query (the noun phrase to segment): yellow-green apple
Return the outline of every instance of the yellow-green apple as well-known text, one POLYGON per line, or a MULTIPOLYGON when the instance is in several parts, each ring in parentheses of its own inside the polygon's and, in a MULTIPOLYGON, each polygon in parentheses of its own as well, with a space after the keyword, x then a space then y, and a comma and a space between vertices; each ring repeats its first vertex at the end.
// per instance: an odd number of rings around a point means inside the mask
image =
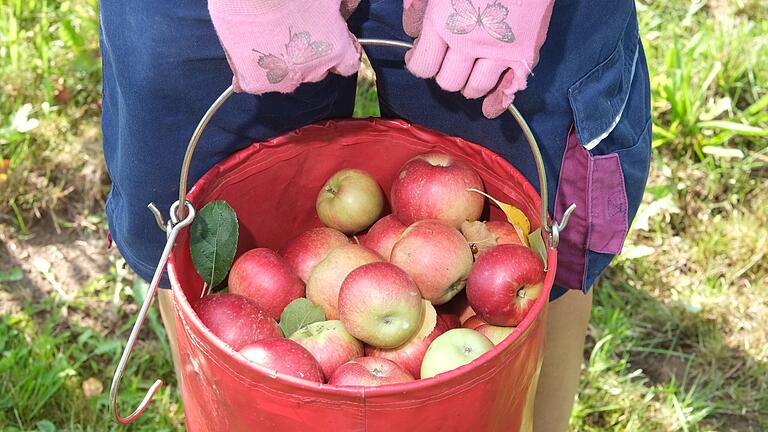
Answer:
POLYGON ((422 362, 420 375, 422 379, 432 377, 438 374, 452 370, 469 363, 494 347, 493 343, 485 336, 474 330, 463 328, 457 328, 449 330, 436 338, 429 346, 422 362))
POLYGON ((355 233, 367 229, 379 218, 384 206, 384 195, 378 183, 369 173, 359 169, 343 169, 331 176, 319 192, 316 203, 316 208, 318 216, 325 225, 348 234, 355 233))
POLYGON ((387 349, 366 345, 365 350, 366 356, 384 358, 392 361, 403 367, 412 375, 417 378, 420 376, 420 370, 422 361, 428 347, 433 340, 440 335, 451 328, 446 320, 440 317, 436 312, 434 306, 429 302, 423 299, 424 311, 424 318, 420 329, 412 338, 402 345, 395 348, 387 349))
POLYGON ((379 253, 385 260, 389 260, 392 248, 400 236, 407 227, 393 215, 387 215, 376 222, 361 239, 361 244, 379 253))
POLYGON ((392 185, 390 196, 394 215, 405 224, 409 225, 416 221, 426 219, 438 219, 458 229, 463 222, 477 220, 482 212, 485 198, 480 194, 467 190, 472 189, 484 190, 481 178, 469 164, 455 157, 435 152, 414 157, 404 164, 392 185))
POLYGON ((324 382, 324 376, 320 365, 311 353, 295 341, 282 338, 268 338, 243 346, 239 351, 246 359, 282 374, 289 375, 315 382, 324 382))
POLYGON ((283 336, 276 321, 272 318, 253 301, 245 297, 235 294, 225 293, 206 296, 196 302, 193 307, 201 322, 216 336, 237 351, 243 346, 266 338, 283 336))
POLYGON ((228 288, 230 293, 242 295, 254 301, 275 320, 279 320, 282 312, 286 305, 296 298, 303 297, 305 293, 304 284, 293 272, 285 260, 275 252, 266 248, 256 248, 246 252, 235 260, 228 277, 228 288))
POLYGON ((289 339, 293 340, 308 350, 318 362, 325 377, 330 377, 337 368, 346 362, 364 355, 363 344, 348 333, 341 322, 337 320, 330 320, 313 323, 302 328, 291 335, 289 339))
POLYGON ((339 246, 351 243, 350 239, 345 235, 339 231, 328 227, 321 227, 308 230, 293 239, 289 242, 280 250, 280 254, 284 257, 296 275, 306 284, 312 271, 316 265, 326 257, 331 250, 339 246))
POLYGON ((375 386, 413 381, 415 378, 399 365, 386 359, 371 357, 362 357, 350 361, 339 367, 329 379, 328 383, 333 385, 342 386, 375 386))
POLYGON ((391 252, 390 262, 405 270, 414 280, 419 288, 422 297, 437 305, 446 303, 464 288, 468 274, 473 264, 473 254, 463 235, 456 229, 437 220, 423 220, 414 223, 407 228, 395 244, 391 252))
POLYGON ((533 305, 541 292, 545 275, 542 261, 539 255, 527 247, 513 244, 504 244, 493 247, 479 256, 469 275, 467 283, 467 300, 479 318, 491 325, 513 327, 519 324, 533 305))
POLYGON ((306 295, 309 300, 323 308, 327 319, 335 320, 339 318, 338 305, 339 291, 343 281, 351 271, 365 264, 383 261, 382 257, 375 252, 363 246, 352 244, 347 244, 333 249, 324 260, 319 263, 311 273, 306 286, 306 295))
POLYGON ((495 326, 488 324, 479 325, 475 330, 486 336, 494 345, 497 345, 504 340, 508 336, 513 333, 516 327, 509 327, 495 326))
POLYGON ((417 285, 407 273, 393 264, 385 262, 375 262, 360 266, 348 274, 341 285, 338 301, 339 316, 345 328, 356 338, 370 345, 383 348, 392 348, 402 345, 417 332, 422 322, 424 309, 421 296, 417 285))

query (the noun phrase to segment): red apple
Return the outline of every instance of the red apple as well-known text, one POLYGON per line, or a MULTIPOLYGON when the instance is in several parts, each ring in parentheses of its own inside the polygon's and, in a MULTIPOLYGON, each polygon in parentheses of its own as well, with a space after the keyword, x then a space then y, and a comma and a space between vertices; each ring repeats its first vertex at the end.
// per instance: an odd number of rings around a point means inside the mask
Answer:
POLYGON ((462 327, 471 329, 475 330, 479 327, 485 325, 487 325, 487 323, 481 319, 476 315, 473 315, 473 316, 467 319, 462 325, 462 327))
POLYGON ((482 213, 485 198, 481 194, 466 190, 472 188, 484 191, 482 180, 474 169, 465 162, 449 155, 438 153, 429 153, 411 158, 401 169, 391 188, 391 202, 394 215, 405 224, 409 225, 416 221, 426 219, 438 219, 456 228, 466 221, 476 221, 482 213))
POLYGON ((303 283, 292 271, 286 261, 274 251, 264 248, 258 248, 247 251, 234 262, 228 277, 230 293, 242 295, 254 301, 275 320, 279 320, 283 310, 292 300, 304 296, 305 292, 303 283))
POLYGON ((328 383, 333 385, 342 386, 375 386, 413 381, 415 378, 399 365, 386 359, 371 357, 362 357, 346 363, 338 368, 330 378, 328 383))
POLYGON ((518 326, 541 292, 545 275, 542 261, 539 255, 525 246, 505 244, 493 247, 480 256, 470 272, 467 284, 467 299, 477 316, 489 324, 506 327, 518 326))
POLYGON ((443 304, 447 302, 464 288, 468 274, 473 264, 473 254, 463 235, 456 229, 436 220, 423 220, 413 224, 406 229, 394 246, 391 253, 390 262, 405 270, 414 280, 419 288, 422 297, 430 301, 435 305, 443 304))
POLYGON ((524 240, 522 231, 511 223, 504 221, 487 221, 485 224, 489 231, 493 234, 496 239, 496 244, 515 244, 527 246, 527 240, 524 240))
POLYGON ((268 338, 243 346, 239 351, 246 359, 282 374, 289 375, 308 380, 322 383, 324 379, 322 370, 317 361, 309 351, 296 342, 288 339, 280 338, 268 338))
POLYGON ((443 323, 449 329, 461 327, 461 321, 459 317, 455 314, 442 311, 438 311, 437 320, 443 323))
POLYGON ((350 272, 341 285, 338 300, 338 308, 340 319, 347 330, 356 338, 370 345, 385 348, 392 348, 402 345, 417 332, 422 322, 424 309, 418 286, 408 274, 393 264, 385 262, 376 262, 361 266, 350 272))
POLYGON ((447 320, 443 319, 437 314, 433 305, 424 299, 423 304, 425 309, 423 322, 421 327, 417 333, 411 339, 401 346, 390 349, 377 348, 369 345, 365 347, 365 352, 366 356, 377 357, 390 360, 401 366, 417 379, 420 375, 420 370, 422 361, 426 351, 431 342, 440 335, 451 328, 447 320))
POLYGON ((238 350, 243 346, 269 337, 282 337, 281 331, 276 321, 272 318, 253 301, 240 295, 226 293, 209 295, 197 301, 194 305, 194 309, 203 324, 215 335, 234 349, 238 350))
POLYGON ((502 341, 515 330, 516 327, 507 327, 495 326, 487 323, 475 315, 469 318, 462 326, 462 327, 475 330, 486 336, 495 346, 502 341))
POLYGON ((348 234, 355 233, 367 229, 379 218, 384 206, 384 195, 376 180, 367 172, 357 169, 343 169, 334 174, 325 184, 319 192, 316 203, 316 208, 318 216, 325 225, 348 234))
POLYGON ((458 316, 460 324, 456 327, 460 327, 462 322, 463 322, 470 317, 476 314, 469 305, 466 296, 466 290, 462 290, 447 303, 444 304, 437 307, 438 313, 449 313, 458 316))
POLYGON ((343 281, 351 271, 365 264, 382 261, 381 256, 366 247, 354 244, 348 244, 333 249, 324 260, 319 263, 310 275, 306 288, 307 298, 314 303, 323 307, 327 319, 335 320, 339 318, 338 307, 339 291, 343 281))
POLYGON ((317 264, 324 259, 332 249, 346 244, 350 244, 350 239, 345 235, 339 231, 331 228, 321 227, 309 230, 294 238, 280 250, 280 254, 284 257, 296 275, 306 284, 312 271, 317 264))
POLYGON ((486 336, 494 345, 498 345, 501 342, 514 331, 517 327, 507 327, 495 326, 488 324, 479 325, 475 330, 486 336))
POLYGON ((363 344, 348 333, 339 320, 330 320, 328 321, 316 322, 300 329, 291 335, 289 339, 295 341, 308 350, 321 366, 325 377, 330 377, 339 366, 353 359, 364 356, 363 344))
POLYGON ((389 260, 392 248, 400 236, 407 227, 393 215, 387 215, 375 223, 361 239, 361 244, 379 253, 385 260, 389 260))

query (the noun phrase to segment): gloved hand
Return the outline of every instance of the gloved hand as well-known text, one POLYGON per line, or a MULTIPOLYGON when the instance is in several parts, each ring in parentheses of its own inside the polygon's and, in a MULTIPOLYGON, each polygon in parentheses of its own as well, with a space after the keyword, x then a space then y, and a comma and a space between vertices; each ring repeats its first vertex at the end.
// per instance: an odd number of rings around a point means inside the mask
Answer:
POLYGON ((487 95, 483 103, 483 112, 486 117, 493 118, 504 112, 513 101, 516 92, 526 88, 527 78, 538 61, 540 49, 545 40, 554 0, 424 0, 404 0, 404 25, 409 33, 418 31, 419 6, 424 11, 421 32, 415 42, 415 47, 406 54, 406 66, 415 75, 422 78, 436 77, 437 83, 446 91, 461 91, 465 97, 472 99, 487 95))
POLYGON ((351 13, 357 1, 350 0, 316 0, 308 2, 300 0, 209 0, 208 6, 213 23, 234 75, 233 84, 235 91, 256 94, 271 92, 290 93, 302 83, 320 81, 330 72, 348 76, 357 72, 360 64, 360 46, 348 29, 342 13, 351 13))

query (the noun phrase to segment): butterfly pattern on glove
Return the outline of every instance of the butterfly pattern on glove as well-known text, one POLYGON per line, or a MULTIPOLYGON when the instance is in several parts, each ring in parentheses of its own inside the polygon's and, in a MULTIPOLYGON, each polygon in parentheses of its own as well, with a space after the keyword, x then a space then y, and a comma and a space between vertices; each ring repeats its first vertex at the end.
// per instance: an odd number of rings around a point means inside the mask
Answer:
POLYGON ((498 1, 488 4, 482 11, 474 6, 471 0, 451 0, 451 2, 454 12, 450 14, 446 22, 447 29, 452 33, 459 35, 467 34, 473 31, 478 27, 482 27, 489 35, 502 42, 511 43, 515 41, 515 37, 513 32, 506 20, 509 14, 509 9, 498 1))
POLYGON ((322 57, 329 55, 333 50, 333 44, 325 41, 313 41, 309 32, 303 32, 293 33, 289 28, 289 40, 285 47, 286 55, 280 54, 280 56, 271 53, 267 54, 255 49, 251 50, 261 55, 257 62, 261 68, 266 70, 267 81, 272 84, 276 84, 281 82, 290 74, 295 72, 294 65, 302 65, 322 57))

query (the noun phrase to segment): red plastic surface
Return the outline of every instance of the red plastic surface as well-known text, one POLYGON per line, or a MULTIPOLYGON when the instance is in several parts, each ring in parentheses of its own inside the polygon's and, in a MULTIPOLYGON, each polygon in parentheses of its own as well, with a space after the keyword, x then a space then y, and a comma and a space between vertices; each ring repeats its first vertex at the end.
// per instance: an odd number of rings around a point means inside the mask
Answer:
MULTIPOLYGON (((548 270, 544 289, 530 313, 510 337, 470 364, 429 379, 372 388, 331 386, 283 376, 248 362, 209 332, 195 315, 190 304, 200 297, 203 284, 190 261, 188 230, 181 231, 168 264, 174 296, 182 372, 182 389, 187 424, 189 431, 414 431, 507 431, 530 430, 535 381, 539 372, 549 291, 553 285, 556 263, 556 250, 548 250, 548 270)), ((240 223, 239 254, 255 246, 277 248, 305 229, 320 225, 314 209, 316 194, 327 178, 340 168, 351 167, 362 168, 376 176, 386 193, 401 165, 413 156, 434 150, 448 153, 469 161, 480 174, 490 195, 519 207, 537 229, 540 213, 538 196, 534 188, 508 162, 483 147, 400 121, 375 119, 332 121, 307 127, 266 142, 255 143, 212 168, 189 192, 188 198, 198 210, 210 200, 225 199, 236 210, 240 223)), ((496 207, 487 206, 485 217, 503 221, 503 215, 496 207)))

